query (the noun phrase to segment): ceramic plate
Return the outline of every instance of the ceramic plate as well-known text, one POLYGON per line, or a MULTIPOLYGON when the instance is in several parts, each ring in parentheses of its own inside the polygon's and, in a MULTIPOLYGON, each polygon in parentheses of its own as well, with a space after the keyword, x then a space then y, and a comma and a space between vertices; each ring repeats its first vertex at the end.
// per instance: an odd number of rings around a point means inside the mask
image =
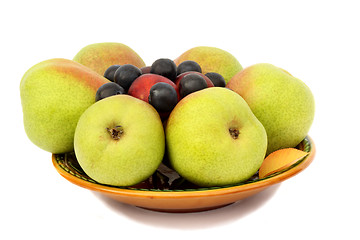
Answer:
POLYGON ((292 165, 288 168, 262 179, 254 178, 245 182, 221 187, 199 188, 167 189, 157 189, 147 188, 140 185, 132 187, 117 187, 100 184, 91 179, 82 171, 73 154, 52 154, 52 160, 57 171, 67 180, 79 186, 102 194, 117 201, 139 207, 157 211, 170 212, 195 212, 213 209, 225 206, 258 193, 269 187, 292 177, 303 170, 310 165, 315 155, 315 147, 311 137, 306 137, 296 148, 310 153, 292 165))

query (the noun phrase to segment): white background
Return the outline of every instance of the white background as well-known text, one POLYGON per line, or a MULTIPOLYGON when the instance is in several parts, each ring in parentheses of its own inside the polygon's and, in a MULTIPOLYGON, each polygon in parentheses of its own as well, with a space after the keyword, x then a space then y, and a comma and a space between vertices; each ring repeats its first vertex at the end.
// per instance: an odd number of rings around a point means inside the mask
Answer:
POLYGON ((360 120, 359 115, 360 91, 359 84, 360 46, 359 28, 360 19, 359 8, 355 1, 250 1, 246 2, 234 1, 73 1, 1 1, 0 6, 1 42, 0 46, 1 72, 1 124, 0 205, 0 239, 194 239, 234 239, 355 239, 359 239, 359 175, 360 165, 359 148, 360 120), (218 47, 230 52, 246 67, 259 62, 268 62, 285 69, 305 82, 312 89, 316 102, 316 117, 309 134, 316 143, 317 153, 313 163, 303 172, 277 186, 246 200, 221 209, 201 213, 179 214, 157 213, 110 201, 68 182, 57 173, 51 162, 51 154, 40 149, 30 142, 24 132, 19 91, 19 83, 26 70, 40 61, 58 57, 71 59, 80 49, 88 44, 109 41, 124 43, 134 49, 148 65, 158 58, 174 58, 190 48, 202 45, 218 47))

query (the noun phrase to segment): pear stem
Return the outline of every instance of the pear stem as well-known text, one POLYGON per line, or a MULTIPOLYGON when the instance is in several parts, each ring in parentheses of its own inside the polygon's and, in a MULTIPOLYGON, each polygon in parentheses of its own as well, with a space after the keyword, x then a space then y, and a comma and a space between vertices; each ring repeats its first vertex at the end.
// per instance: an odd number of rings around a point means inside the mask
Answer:
POLYGON ((122 126, 116 126, 112 128, 106 128, 106 129, 110 134, 110 135, 114 140, 118 140, 122 137, 121 136, 123 133, 124 132, 122 126))
POLYGON ((237 139, 240 133, 238 129, 236 128, 229 128, 229 132, 231 136, 233 139, 237 139))

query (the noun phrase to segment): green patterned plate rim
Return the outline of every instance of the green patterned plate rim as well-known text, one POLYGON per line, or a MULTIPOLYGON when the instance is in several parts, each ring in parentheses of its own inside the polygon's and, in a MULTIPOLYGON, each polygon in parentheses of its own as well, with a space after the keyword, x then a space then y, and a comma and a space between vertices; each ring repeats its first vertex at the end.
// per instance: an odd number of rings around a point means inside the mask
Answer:
MULTIPOLYGON (((109 187, 113 188, 122 189, 144 191, 167 192, 178 192, 201 191, 221 189, 226 188, 240 186, 252 183, 260 182, 279 175, 297 166, 303 162, 309 155, 306 156, 299 160, 295 163, 287 168, 283 170, 270 175, 266 177, 261 179, 257 178, 234 184, 212 187, 187 188, 183 189, 167 189, 147 188, 125 187, 109 185, 99 183, 87 176, 77 163, 74 153, 68 153, 64 154, 54 154, 54 159, 59 167, 64 171, 71 175, 84 181, 109 187)), ((309 137, 307 135, 303 140, 296 148, 309 153, 312 151, 312 145, 309 137)))

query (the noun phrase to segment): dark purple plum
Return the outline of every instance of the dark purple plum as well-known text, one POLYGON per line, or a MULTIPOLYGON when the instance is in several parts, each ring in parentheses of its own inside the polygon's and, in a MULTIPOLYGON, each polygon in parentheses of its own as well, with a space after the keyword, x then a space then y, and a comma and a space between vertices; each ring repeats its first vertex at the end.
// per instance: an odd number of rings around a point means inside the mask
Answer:
POLYGON ((149 103, 159 112, 170 112, 174 108, 178 101, 178 96, 176 91, 174 87, 167 83, 163 82, 158 82, 151 87, 150 92, 148 99, 149 103))
POLYGON ((185 76, 180 80, 179 87, 179 91, 180 95, 182 98, 186 96, 191 93, 204 89, 208 87, 206 80, 201 76, 200 75, 191 73, 185 76))
POLYGON ((187 60, 180 63, 177 68, 177 75, 179 75, 185 72, 195 71, 196 72, 202 73, 202 70, 200 66, 197 62, 191 60, 187 60))
POLYGON ((113 82, 114 82, 114 75, 116 71, 120 66, 121 65, 113 65, 108 68, 106 70, 104 74, 104 77, 113 82))
POLYGON ((226 85, 225 78, 224 80, 223 76, 218 73, 214 72, 209 72, 204 75, 206 76, 211 80, 215 87, 225 87, 226 85))
POLYGON ((125 64, 125 65, 120 66, 116 71, 114 75, 114 82, 115 82, 124 88, 125 91, 127 91, 134 80, 140 76, 141 74, 142 76, 142 71, 137 67, 133 65, 129 64, 125 64))
POLYGON ((177 68, 175 62, 170 59, 164 58, 160 58, 162 59, 157 59, 151 66, 150 73, 157 74, 165 77, 171 80, 171 81, 175 81, 177 74, 177 68))
POLYGON ((121 94, 125 94, 125 90, 119 85, 113 82, 108 82, 99 87, 96 93, 95 97, 95 101, 98 101, 105 98, 115 95, 121 94))

